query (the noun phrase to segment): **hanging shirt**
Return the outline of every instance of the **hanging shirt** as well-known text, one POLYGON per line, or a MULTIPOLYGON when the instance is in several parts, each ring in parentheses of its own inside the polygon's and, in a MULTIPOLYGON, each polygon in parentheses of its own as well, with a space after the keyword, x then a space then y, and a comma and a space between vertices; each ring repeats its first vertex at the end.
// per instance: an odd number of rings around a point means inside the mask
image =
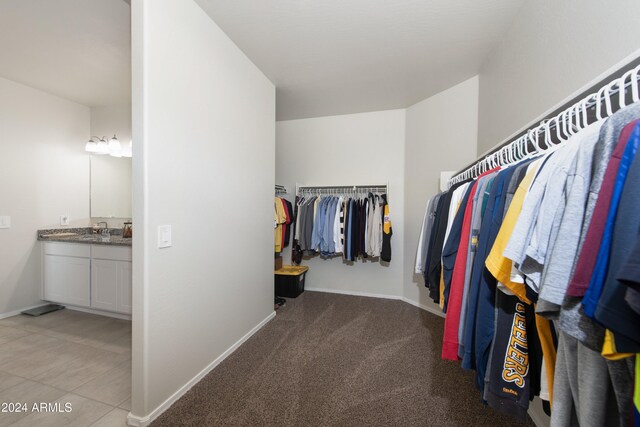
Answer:
MULTIPOLYGON (((469 188, 462 200, 455 219, 454 223, 460 223, 459 231, 453 231, 443 253, 443 268, 444 272, 451 271, 451 276, 448 295, 446 302, 447 315, 445 321, 443 340, 442 359, 458 360, 458 333, 462 303, 462 299, 467 254, 467 249, 469 245, 469 235, 471 224, 471 214, 473 210, 473 199, 478 186, 477 179, 469 188)), ((457 224, 453 227, 458 228, 457 224)))
POLYGON ((625 126, 619 137, 619 141, 608 163, 607 169, 604 175, 599 195, 598 200, 593 211, 589 228, 586 234, 584 245, 577 262, 575 273, 569 285, 568 292, 569 296, 579 297, 584 296, 589 286, 597 262, 599 250, 593 250, 601 247, 603 235, 611 205, 611 202, 621 159, 628 144, 629 138, 636 124, 635 121, 625 126))
POLYGON ((520 183, 513 197, 493 246, 485 262, 487 269, 496 279, 500 283, 505 286, 522 301, 526 303, 531 303, 526 296, 526 292, 524 284, 520 283, 515 283, 511 281, 512 260, 502 255, 521 212, 525 196, 534 177, 543 159, 539 159, 532 163, 524 178, 520 183))
POLYGON ((451 203, 451 199, 454 192, 465 183, 457 183, 448 190, 440 199, 437 210, 436 219, 428 253, 428 262, 425 274, 430 291, 430 297, 436 302, 440 302, 440 294, 441 262, 441 258, 448 221, 448 214, 451 203))
POLYGON ((389 204, 388 205, 386 194, 382 194, 383 204, 383 223, 382 238, 381 253, 380 257, 382 261, 387 262, 391 262, 391 237, 393 233, 392 230, 392 224, 390 219, 389 204))
POLYGON ((500 172, 494 185, 496 191, 493 204, 488 204, 485 215, 491 218, 485 244, 483 248, 483 252, 476 255, 480 261, 478 281, 479 290, 476 315, 475 344, 477 384, 481 391, 484 386, 485 373, 488 361, 489 353, 495 326, 494 321, 495 295, 497 282, 493 276, 487 272, 484 266, 484 262, 496 238, 503 219, 504 205, 506 201, 505 185, 509 182, 516 168, 511 167, 500 172))
POLYGON ((433 220, 435 216, 434 209, 436 202, 440 195, 439 193, 437 195, 428 200, 423 219, 420 235, 418 241, 418 247, 416 253, 415 266, 414 270, 415 274, 423 274, 426 255, 426 251, 433 225, 433 220))
MULTIPOLYGON (((582 225, 580 243, 577 253, 581 254, 586 242, 586 236, 588 231, 606 171, 613 152, 619 140, 621 132, 626 125, 635 120, 640 119, 640 103, 635 103, 618 111, 608 118, 601 128, 599 139, 594 151, 591 178, 588 197, 585 209, 584 221, 582 225)), ((569 287, 562 305, 558 324, 559 328, 571 336, 577 339, 591 349, 599 353, 601 350, 604 337, 604 329, 582 312, 582 296, 573 298, 570 294, 571 287, 569 287)), ((573 275, 578 274, 577 259, 573 267, 573 275)))
POLYGON ((470 182, 465 182, 452 193, 448 216, 447 217, 447 225, 444 238, 443 245, 443 250, 448 238, 448 237, 454 222, 455 216, 458 211, 461 201, 466 193, 470 185, 470 182))
POLYGON ((482 196, 481 207, 481 224, 478 228, 479 232, 477 239, 477 246, 470 279, 465 329, 464 344, 464 353, 462 359, 462 367, 465 369, 476 369, 476 320, 479 302, 480 284, 480 278, 484 273, 484 264, 489 236, 490 226, 493 221, 492 212, 498 192, 497 186, 501 173, 496 173, 487 186, 488 194, 482 196))
POLYGON ((593 154, 604 121, 600 121, 598 127, 590 126, 591 131, 585 134, 579 142, 579 148, 575 160, 575 167, 567 179, 568 185, 564 213, 560 222, 553 251, 546 264, 538 301, 535 312, 547 317, 556 319, 568 287, 580 242, 580 235, 585 213, 585 206, 589 192, 593 154))
POLYGON ((274 223, 275 227, 274 238, 274 244, 275 252, 278 253, 282 251, 282 243, 283 239, 282 234, 282 226, 286 221, 286 215, 281 199, 275 196, 274 205, 274 223))
POLYGON ((567 176, 563 172, 568 160, 576 153, 577 144, 562 145, 556 152, 550 154, 548 159, 539 170, 529 191, 507 246, 504 251, 504 256, 512 260, 517 269, 525 274, 529 285, 537 292, 541 278, 543 258, 538 258, 535 250, 540 242, 537 232, 538 222, 548 220, 542 218, 541 210, 549 206, 549 201, 545 202, 545 193, 550 192, 554 182, 556 172, 562 176, 567 176))
MULTIPOLYGON (((620 161, 614 184, 611 200, 601 241, 600 248, 588 289, 584 296, 583 303, 584 312, 590 317, 594 318, 595 310, 602 292, 603 285, 608 271, 614 227, 621 197, 630 165, 636 154, 640 140, 640 128, 636 124, 636 129, 627 143, 620 161)), ((625 213, 637 216, 638 212, 625 213)), ((635 230, 630 230, 633 236, 635 230)), ((633 192, 631 196, 637 196, 633 192)), ((610 164, 616 160, 612 159, 610 164)))
POLYGON ((460 318, 458 332, 458 357, 462 360, 464 353, 464 347, 466 328, 465 330, 468 303, 470 279, 478 243, 479 231, 482 219, 482 206, 486 190, 490 188, 491 183, 497 172, 487 172, 478 177, 477 182, 477 188, 473 200, 472 213, 468 236, 467 256, 464 279, 460 318))
POLYGON ((334 252, 338 254, 343 252, 342 235, 342 229, 344 221, 343 216, 343 197, 337 197, 335 205, 335 211, 333 214, 333 238, 334 252))
POLYGON ((285 211, 286 217, 285 223, 281 226, 283 227, 282 234, 282 246, 283 248, 288 246, 290 238, 291 228, 290 224, 293 222, 293 212, 290 201, 289 203, 285 198, 280 198, 282 202, 285 211))
MULTIPOLYGON (((635 157, 629 164, 628 172, 625 178, 625 171, 627 164, 627 158, 623 155, 614 192, 620 189, 620 198, 617 214, 613 212, 614 196, 610 213, 615 219, 614 225, 608 220, 607 229, 612 228, 611 249, 608 262, 606 279, 604 280, 602 294, 596 305, 595 317, 598 322, 612 331, 615 338, 617 353, 635 353, 640 352, 640 315, 633 310, 625 300, 626 285, 617 280, 620 269, 623 265, 625 256, 633 251, 635 240, 629 236, 637 236, 640 232, 640 199, 639 195, 640 185, 640 156, 635 153, 635 157)), ((640 124, 636 124, 626 151, 637 150, 640 142, 640 124)))
POLYGON ((370 238, 372 247, 371 254, 372 257, 379 257, 381 252, 382 247, 382 211, 381 206, 382 200, 377 197, 374 204, 374 213, 372 223, 372 233, 370 238))
POLYGON ((473 186, 470 186, 463 196, 460 207, 456 212, 449 235, 445 243, 442 254, 442 269, 443 291, 443 300, 441 305, 445 314, 447 311, 447 305, 454 267, 456 261, 459 246, 463 232, 463 222, 466 209, 469 199, 472 195, 473 186))

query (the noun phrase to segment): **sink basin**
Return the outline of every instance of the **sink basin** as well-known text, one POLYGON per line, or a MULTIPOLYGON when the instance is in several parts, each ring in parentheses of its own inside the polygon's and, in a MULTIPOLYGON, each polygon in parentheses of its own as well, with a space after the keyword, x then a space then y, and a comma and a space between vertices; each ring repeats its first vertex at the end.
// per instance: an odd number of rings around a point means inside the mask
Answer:
POLYGON ((81 240, 98 240, 102 237, 97 235, 96 236, 92 235, 91 235, 84 235, 78 238, 81 240))

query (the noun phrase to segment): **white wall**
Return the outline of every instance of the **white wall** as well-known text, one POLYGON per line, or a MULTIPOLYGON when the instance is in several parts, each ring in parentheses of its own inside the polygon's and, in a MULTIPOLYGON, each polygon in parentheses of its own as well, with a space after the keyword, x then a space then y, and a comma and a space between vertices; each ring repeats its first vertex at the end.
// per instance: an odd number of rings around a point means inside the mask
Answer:
POLYGON ((502 41, 484 63, 480 75, 480 96, 478 154, 482 154, 534 120, 638 49, 640 2, 633 0, 621 0, 613 2, 604 2, 597 0, 571 0, 563 1, 541 0, 525 2, 509 31, 502 37, 502 41))
POLYGON ((69 214, 72 225, 88 225, 89 209, 89 157, 84 151, 84 145, 89 135, 89 108, 5 79, 0 78, 0 144, 2 151, 0 158, 0 215, 11 215, 11 228, 0 230, 0 315, 39 304, 41 288, 40 254, 36 231, 40 228, 60 227, 60 215, 69 214))
MULTIPOLYGON (((276 130, 276 182, 287 187, 290 193, 289 200, 293 202, 296 183, 307 185, 345 185, 389 183, 389 205, 393 229, 392 244, 392 259, 388 267, 379 263, 357 261, 352 265, 345 263, 340 257, 324 260, 318 256, 302 262, 311 268, 306 278, 306 287, 361 293, 386 295, 402 297, 404 198, 404 163, 405 109, 376 112, 286 121, 277 122, 276 130)), ((290 264, 290 247, 284 253, 284 264, 290 264)))
POLYGON ((415 259, 420 231, 427 200, 435 195, 439 190, 440 171, 455 170, 474 160, 477 140, 478 108, 478 76, 472 78, 408 108, 406 117, 405 178, 405 223, 404 246, 405 259, 404 266, 404 297, 416 303, 441 311, 430 299, 422 277, 414 274, 415 259))
POLYGON ((190 381, 207 368, 244 336, 273 313, 273 190, 275 170, 275 87, 227 37, 193 0, 140 0, 132 2, 134 157, 134 252, 132 421, 146 422, 164 409, 191 385, 190 381), (173 247, 162 249, 157 248, 157 227, 169 223, 173 231, 173 247))
POLYGON ((108 141, 115 133, 122 144, 128 144, 131 139, 131 104, 124 104, 122 105, 115 105, 92 107, 90 111, 91 115, 91 134, 100 137, 105 136, 108 141))

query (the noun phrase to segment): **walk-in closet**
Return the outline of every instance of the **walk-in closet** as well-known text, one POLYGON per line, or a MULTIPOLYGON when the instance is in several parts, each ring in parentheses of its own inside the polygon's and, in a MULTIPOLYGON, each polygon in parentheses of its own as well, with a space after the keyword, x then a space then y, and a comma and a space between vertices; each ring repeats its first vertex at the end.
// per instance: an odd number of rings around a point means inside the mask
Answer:
POLYGON ((635 1, 413 0, 324 0, 94 0, 82 5, 73 0, 3 0, 0 4, 0 386, 0 426, 500 426, 575 427, 640 426, 640 153, 640 3, 635 1))

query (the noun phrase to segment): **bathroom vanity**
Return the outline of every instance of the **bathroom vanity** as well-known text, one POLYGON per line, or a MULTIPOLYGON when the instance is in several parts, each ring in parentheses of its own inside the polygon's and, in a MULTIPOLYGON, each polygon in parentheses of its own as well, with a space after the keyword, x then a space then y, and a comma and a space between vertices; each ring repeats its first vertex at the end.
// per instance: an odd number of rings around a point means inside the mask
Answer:
POLYGON ((131 315, 132 276, 132 258, 131 239, 116 234, 106 238, 99 234, 94 234, 91 228, 85 229, 39 230, 37 239, 42 242, 43 290, 42 298, 47 301, 103 312, 131 315))

